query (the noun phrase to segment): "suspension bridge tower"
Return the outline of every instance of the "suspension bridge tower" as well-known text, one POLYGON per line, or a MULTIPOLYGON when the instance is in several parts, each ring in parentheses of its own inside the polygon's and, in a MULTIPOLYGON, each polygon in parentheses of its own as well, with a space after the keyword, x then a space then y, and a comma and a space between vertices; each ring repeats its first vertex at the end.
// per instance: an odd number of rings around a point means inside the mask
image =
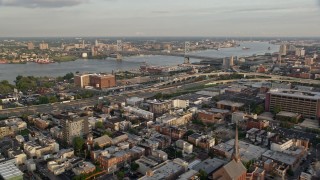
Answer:
POLYGON ((121 40, 117 40, 117 55, 116 59, 119 61, 123 60, 122 59, 122 57, 123 45, 121 40))
POLYGON ((184 64, 190 64, 189 51, 190 53, 190 43, 191 42, 187 41, 186 40, 185 45, 184 60, 184 64))

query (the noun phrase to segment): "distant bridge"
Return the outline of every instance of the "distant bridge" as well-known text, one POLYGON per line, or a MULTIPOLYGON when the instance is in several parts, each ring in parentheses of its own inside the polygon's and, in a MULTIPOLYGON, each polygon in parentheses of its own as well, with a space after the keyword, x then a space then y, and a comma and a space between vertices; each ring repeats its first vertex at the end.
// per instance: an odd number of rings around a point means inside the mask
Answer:
MULTIPOLYGON (((129 56, 148 55, 156 55, 167 56, 184 57, 186 56, 193 59, 199 59, 203 60, 212 61, 220 64, 223 61, 222 58, 212 57, 198 55, 194 55, 190 54, 186 55, 183 53, 179 53, 175 52, 171 53, 167 52, 151 51, 126 51, 118 52, 114 51, 110 51, 108 52, 104 52, 106 53, 102 55, 105 57, 116 58, 116 56, 119 52, 122 56, 129 56)), ((90 54, 92 52, 87 50, 88 51, 73 51, 67 52, 73 55, 80 56, 83 54, 81 53, 86 53, 90 54)))

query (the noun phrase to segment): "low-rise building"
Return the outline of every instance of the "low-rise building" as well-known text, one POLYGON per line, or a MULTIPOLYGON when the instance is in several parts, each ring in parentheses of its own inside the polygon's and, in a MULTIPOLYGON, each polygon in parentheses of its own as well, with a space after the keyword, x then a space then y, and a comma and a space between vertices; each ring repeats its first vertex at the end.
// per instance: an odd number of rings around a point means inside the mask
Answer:
POLYGON ((27 162, 25 163, 27 167, 27 170, 30 171, 35 171, 36 169, 36 164, 33 159, 29 159, 25 161, 27 162))
POLYGON ((185 141, 181 140, 177 140, 176 142, 176 146, 181 149, 183 153, 190 154, 193 152, 193 145, 185 141))
POLYGON ((149 171, 151 171, 159 164, 158 162, 144 156, 141 157, 141 158, 135 161, 135 163, 139 165, 139 167, 137 171, 144 175, 149 171))
POLYGON ((155 157, 156 158, 162 160, 160 161, 164 161, 168 160, 168 154, 165 152, 161 150, 154 150, 151 152, 151 156, 155 157))
POLYGON ((299 164, 299 158, 282 152, 278 152, 270 150, 268 150, 262 154, 262 160, 267 161, 265 160, 269 159, 279 164, 284 164, 286 166, 290 167, 291 169, 295 169, 299 164))
POLYGON ((199 179, 199 175, 198 177, 199 172, 195 170, 192 170, 192 169, 188 171, 179 176, 177 180, 194 180, 199 179))
POLYGON ((130 97, 132 98, 127 98, 126 101, 126 105, 135 106, 139 106, 143 103, 144 99, 145 98, 134 97, 130 97))
POLYGON ((93 145, 96 146, 96 145, 100 147, 101 148, 112 144, 112 138, 111 138, 107 135, 103 135, 105 136, 102 136, 98 138, 93 139, 93 145))
POLYGON ((173 108, 181 108, 185 109, 185 108, 189 107, 189 101, 188 100, 184 100, 176 99, 172 101, 173 108))
POLYGON ((226 100, 222 100, 217 102, 217 107, 220 109, 227 109, 233 112, 236 111, 240 110, 238 109, 244 106, 244 103, 240 103, 226 100))
POLYGON ((27 155, 21 150, 12 150, 12 149, 8 151, 8 154, 9 158, 14 158, 15 160, 16 165, 20 165, 25 163, 27 159, 27 155))
POLYGON ((212 137, 208 135, 203 135, 196 133, 193 134, 189 136, 188 137, 188 142, 189 142, 194 145, 198 147, 200 147, 204 149, 208 149, 207 150, 215 145, 215 138, 212 137))
POLYGON ((175 112, 177 113, 165 114, 160 117, 156 118, 156 122, 162 124, 160 123, 170 126, 177 126, 184 125, 191 121, 192 117, 192 113, 190 112, 183 113, 179 113, 175 112))
POLYGON ((182 138, 183 136, 187 131, 185 129, 177 128, 179 127, 170 126, 166 126, 157 124, 153 126, 156 130, 158 132, 165 135, 169 136, 173 139, 177 140, 182 138))
POLYGON ((35 120, 34 118, 34 123, 37 128, 42 129, 46 129, 49 125, 50 124, 49 121, 41 119, 42 118, 36 118, 35 120))
POLYGON ((20 171, 13 163, 9 162, 4 161, 6 162, 1 162, 0 165, 0 174, 1 178, 3 178, 5 180, 23 180, 23 172, 20 171))
POLYGON ((165 113, 169 112, 172 107, 173 107, 172 102, 171 100, 162 101, 154 100, 152 101, 146 101, 149 103, 150 107, 149 111, 155 114, 155 116, 160 116, 165 113))
POLYGON ((102 168, 106 170, 108 172, 114 172, 120 164, 121 164, 127 161, 130 161, 131 157, 131 152, 128 150, 121 150, 123 151, 118 151, 112 154, 108 154, 106 155, 100 154, 102 155, 98 156, 97 160, 102 168))
POLYGON ((96 170, 96 166, 94 165, 90 162, 83 162, 79 163, 76 167, 75 166, 72 170, 76 175, 87 174, 94 172, 96 170))
POLYGON ((154 116, 155 115, 151 112, 147 111, 137 108, 128 106, 129 107, 124 107, 124 110, 127 112, 131 113, 140 117, 141 118, 148 120, 153 120, 154 116))
POLYGON ((227 162, 223 160, 215 158, 209 158, 199 163, 192 167, 192 169, 197 171, 201 170, 205 171, 208 175, 208 176, 212 176, 213 173, 222 167, 226 164, 227 164, 227 162))
POLYGON ((218 122, 224 119, 224 115, 221 113, 217 113, 209 111, 204 110, 200 110, 200 112, 199 110, 197 114, 198 116, 199 120, 206 124, 213 124, 218 122))
MULTIPOLYGON (((258 146, 253 145, 242 141, 239 141, 239 150, 241 158, 242 161, 247 162, 251 160, 258 159, 260 159, 261 155, 267 151, 267 149, 266 148, 262 148, 258 146)), ((213 152, 217 155, 225 157, 229 159, 231 159, 233 151, 234 151, 234 139, 232 139, 224 143, 221 143, 213 147, 212 148, 213 152)))
POLYGON ((171 161, 172 160, 168 160, 162 163, 155 167, 154 168, 152 171, 148 171, 146 175, 138 179, 141 180, 157 180, 161 179, 174 180, 176 179, 186 171, 184 165, 183 166, 179 160, 178 162, 176 158, 175 160, 171 161))
POLYGON ((5 125, 6 124, 1 123, 0 126, 0 139, 1 139, 5 137, 14 135, 14 129, 10 127, 5 125))
POLYGON ((294 123, 298 123, 298 121, 301 117, 301 114, 289 112, 284 111, 280 111, 280 112, 276 114, 276 119, 280 121, 286 121, 294 123))
POLYGON ((269 126, 269 121, 265 120, 264 120, 249 118, 247 121, 247 129, 256 128, 260 130, 265 128, 269 126))

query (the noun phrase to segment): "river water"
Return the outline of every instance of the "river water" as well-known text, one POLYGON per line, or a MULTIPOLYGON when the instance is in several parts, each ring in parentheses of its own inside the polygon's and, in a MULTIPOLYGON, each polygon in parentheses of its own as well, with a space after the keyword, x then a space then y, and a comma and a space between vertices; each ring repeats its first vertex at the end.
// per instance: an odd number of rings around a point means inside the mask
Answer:
MULTIPOLYGON (((9 82, 13 82, 17 75, 29 76, 46 76, 53 77, 62 76, 69 72, 112 72, 112 70, 130 70, 139 68, 141 64, 145 62, 152 65, 165 66, 175 65, 183 63, 183 57, 157 56, 136 56, 134 57, 126 57, 120 62, 110 58, 102 60, 90 59, 79 59, 75 61, 59 63, 45 64, 28 63, 26 64, 0 64, 0 80, 8 80, 9 82)), ((260 54, 277 52, 280 49, 278 45, 269 44, 268 42, 242 42, 240 47, 228 48, 223 48, 218 51, 214 50, 201 51, 197 52, 192 52, 192 54, 211 57, 223 57, 236 56, 240 57, 249 56, 255 54, 259 55, 260 54), (251 49, 246 50, 242 50, 242 47, 247 47, 251 49), (268 47, 272 48, 269 52, 268 47)), ((191 62, 197 62, 201 60, 195 59, 191 59, 191 62)))

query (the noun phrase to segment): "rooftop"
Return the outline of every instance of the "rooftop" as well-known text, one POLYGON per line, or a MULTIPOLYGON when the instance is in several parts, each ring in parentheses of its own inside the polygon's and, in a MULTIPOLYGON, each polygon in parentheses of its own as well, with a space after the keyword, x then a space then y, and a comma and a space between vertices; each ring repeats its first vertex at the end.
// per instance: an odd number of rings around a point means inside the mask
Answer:
POLYGON ((277 116, 293 117, 296 117, 300 114, 296 113, 289 112, 283 111, 279 111, 281 112, 277 113, 277 116))
POLYGON ((6 162, 4 162, 0 164, 0 174, 2 178, 6 180, 9 179, 14 179, 16 177, 23 176, 23 173, 12 163, 6 162))
POLYGON ((227 100, 222 100, 216 103, 219 104, 220 104, 228 106, 237 107, 241 107, 245 104, 244 103, 240 103, 227 100))
POLYGON ((145 176, 140 179, 143 180, 155 180, 164 179, 169 176, 173 174, 177 173, 183 169, 184 168, 180 165, 170 160, 168 160, 163 163, 158 165, 154 171, 154 174, 151 176, 145 176))
POLYGON ((320 98, 320 94, 319 92, 303 91, 287 89, 271 89, 269 92, 274 95, 280 95, 292 97, 297 98, 303 98, 308 99, 319 100, 320 98))
POLYGON ((209 158, 205 160, 194 166, 192 169, 198 171, 201 169, 205 171, 208 175, 209 174, 215 171, 220 168, 227 163, 226 161, 219 159, 215 158, 211 159, 209 158))
POLYGON ((289 165, 293 165, 297 159, 296 158, 296 157, 283 153, 269 150, 265 152, 262 156, 263 156, 270 159, 283 163, 289 165))

